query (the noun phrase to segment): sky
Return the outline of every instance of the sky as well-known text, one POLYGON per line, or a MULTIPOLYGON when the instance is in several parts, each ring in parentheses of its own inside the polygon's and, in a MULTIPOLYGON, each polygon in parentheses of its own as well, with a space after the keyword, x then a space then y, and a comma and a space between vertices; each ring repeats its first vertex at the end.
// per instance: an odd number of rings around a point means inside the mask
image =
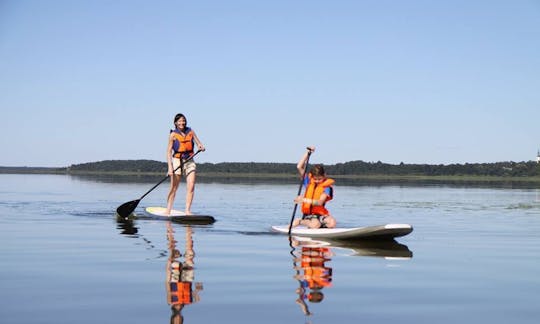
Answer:
POLYGON ((447 164, 534 160, 540 147, 540 0, 421 1, 417 0, 286 0, 256 1, 242 0, 152 1, 142 0, 88 1, 58 0, 0 0, 0 166, 65 167, 74 164, 107 160, 147 159, 165 161, 168 138, 175 114, 183 113, 207 150, 197 156, 197 162, 297 162, 310 144, 316 147, 311 162, 330 164, 359 160, 370 162, 447 164))

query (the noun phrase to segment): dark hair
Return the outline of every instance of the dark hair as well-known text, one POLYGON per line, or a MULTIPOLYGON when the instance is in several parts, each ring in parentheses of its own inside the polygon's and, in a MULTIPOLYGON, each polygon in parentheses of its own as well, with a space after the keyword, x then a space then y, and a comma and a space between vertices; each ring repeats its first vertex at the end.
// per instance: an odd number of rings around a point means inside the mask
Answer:
POLYGON ((327 175, 325 173, 324 167, 320 164, 316 164, 318 165, 315 165, 311 168, 310 173, 313 176, 323 176, 327 175))
POLYGON ((318 291, 311 291, 308 295, 308 300, 313 303, 317 303, 321 302, 324 298, 324 294, 322 292, 318 291))
POLYGON ((174 123, 176 123, 179 119, 183 117, 186 121, 186 126, 187 124, 187 118, 181 113, 179 113, 175 115, 174 119, 174 123))

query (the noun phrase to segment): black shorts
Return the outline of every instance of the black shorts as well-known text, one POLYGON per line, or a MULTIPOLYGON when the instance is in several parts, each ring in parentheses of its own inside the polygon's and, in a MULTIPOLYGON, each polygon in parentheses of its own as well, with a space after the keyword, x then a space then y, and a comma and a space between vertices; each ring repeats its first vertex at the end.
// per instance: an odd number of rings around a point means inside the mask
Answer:
POLYGON ((326 223, 324 219, 327 216, 317 215, 303 215, 302 220, 309 220, 316 219, 320 222, 321 226, 321 228, 326 228, 326 223))

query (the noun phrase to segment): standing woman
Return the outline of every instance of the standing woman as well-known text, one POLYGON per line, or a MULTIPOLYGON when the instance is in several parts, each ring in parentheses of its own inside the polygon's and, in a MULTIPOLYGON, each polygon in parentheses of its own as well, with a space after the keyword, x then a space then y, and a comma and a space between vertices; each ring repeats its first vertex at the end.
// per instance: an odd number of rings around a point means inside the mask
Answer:
POLYGON ((205 151, 204 147, 192 128, 187 127, 187 119, 183 114, 179 113, 174 118, 175 129, 171 131, 168 142, 167 151, 168 174, 171 178, 171 186, 167 198, 167 206, 165 214, 170 215, 174 202, 177 190, 182 176, 185 176, 186 186, 186 190, 185 211, 186 215, 191 215, 191 207, 194 195, 196 176, 196 163, 192 160, 184 161, 194 155, 194 144, 197 145, 198 150, 205 151), (178 167, 182 164, 181 168, 178 167))

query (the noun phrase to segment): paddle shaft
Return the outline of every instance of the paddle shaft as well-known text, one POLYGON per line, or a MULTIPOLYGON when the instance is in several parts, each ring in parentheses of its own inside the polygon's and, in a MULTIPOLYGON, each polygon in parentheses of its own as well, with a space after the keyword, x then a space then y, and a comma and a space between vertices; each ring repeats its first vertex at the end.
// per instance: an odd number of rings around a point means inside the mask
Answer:
MULTIPOLYGON (((188 158, 184 160, 180 158, 180 165, 176 168, 173 171, 173 175, 178 169, 182 168, 184 163, 189 161, 195 157, 200 151, 201 153, 200 149, 193 154, 193 155, 188 158)), ((169 178, 170 175, 168 175, 161 180, 149 190, 138 199, 141 200, 152 191, 162 183, 169 178)))
MULTIPOLYGON (((307 171, 307 169, 309 162, 310 156, 312 152, 308 147, 308 153, 306 161, 304 165, 304 171, 301 178, 298 191, 297 196, 301 194, 305 176, 307 171)), ((298 205, 296 202, 293 209, 293 211, 290 222, 288 234, 290 235, 291 233, 292 226, 295 216, 298 205)))

